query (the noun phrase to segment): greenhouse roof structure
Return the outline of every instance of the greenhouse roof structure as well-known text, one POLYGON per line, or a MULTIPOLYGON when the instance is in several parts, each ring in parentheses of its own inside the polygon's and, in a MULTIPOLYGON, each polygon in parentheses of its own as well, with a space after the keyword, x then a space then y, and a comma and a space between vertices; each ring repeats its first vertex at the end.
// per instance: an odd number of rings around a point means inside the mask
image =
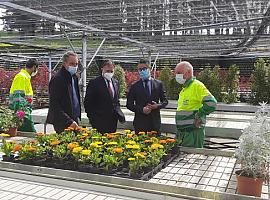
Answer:
POLYGON ((6 60, 15 56, 19 58, 34 57, 45 57, 50 55, 57 61, 64 51, 72 49, 78 53, 82 53, 82 38, 86 38, 87 46, 87 59, 91 59, 92 55, 97 55, 109 57, 126 62, 134 62, 143 57, 154 60, 158 58, 185 58, 230 57, 234 56, 245 57, 270 57, 270 0, 264 0, 135 0, 43 0, 8 0, 0 2, 0 7, 2 11, 1 22, 3 29, 0 36, 0 56, 6 60), (21 46, 15 49, 14 46, 21 46))

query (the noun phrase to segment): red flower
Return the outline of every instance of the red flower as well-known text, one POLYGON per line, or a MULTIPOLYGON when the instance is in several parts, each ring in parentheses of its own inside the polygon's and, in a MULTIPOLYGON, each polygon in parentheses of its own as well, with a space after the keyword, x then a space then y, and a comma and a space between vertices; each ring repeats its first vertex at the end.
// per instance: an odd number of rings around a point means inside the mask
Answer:
POLYGON ((33 99, 29 97, 27 99, 28 103, 30 103, 30 105, 33 101, 33 99))

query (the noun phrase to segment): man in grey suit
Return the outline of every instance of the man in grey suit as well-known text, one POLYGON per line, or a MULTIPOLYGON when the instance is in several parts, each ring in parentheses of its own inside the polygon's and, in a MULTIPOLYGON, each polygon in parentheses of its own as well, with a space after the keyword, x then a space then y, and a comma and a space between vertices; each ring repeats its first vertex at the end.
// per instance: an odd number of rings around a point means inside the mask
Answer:
POLYGON ((133 122, 134 128, 136 133, 143 131, 143 132, 154 131, 160 132, 161 120, 160 113, 160 109, 167 107, 168 102, 164 88, 162 82, 151 77, 150 70, 149 66, 145 60, 140 60, 137 67, 140 78, 137 82, 132 85, 127 96, 127 108, 135 113, 134 121, 133 122))

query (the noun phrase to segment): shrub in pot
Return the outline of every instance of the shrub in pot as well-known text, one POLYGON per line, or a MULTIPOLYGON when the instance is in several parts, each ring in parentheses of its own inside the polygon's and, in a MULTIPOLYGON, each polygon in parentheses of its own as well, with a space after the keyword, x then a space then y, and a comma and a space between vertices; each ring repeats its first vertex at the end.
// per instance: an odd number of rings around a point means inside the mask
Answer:
POLYGON ((268 178, 268 174, 269 170, 268 167, 270 160, 270 112, 270 108, 266 106, 266 103, 261 103, 261 107, 256 113, 255 118, 250 122, 250 126, 243 130, 243 133, 239 139, 240 140, 239 147, 236 151, 235 155, 239 163, 241 163, 241 170, 236 171, 237 181, 237 189, 238 193, 247 195, 256 196, 261 196, 262 185, 264 180, 268 178))

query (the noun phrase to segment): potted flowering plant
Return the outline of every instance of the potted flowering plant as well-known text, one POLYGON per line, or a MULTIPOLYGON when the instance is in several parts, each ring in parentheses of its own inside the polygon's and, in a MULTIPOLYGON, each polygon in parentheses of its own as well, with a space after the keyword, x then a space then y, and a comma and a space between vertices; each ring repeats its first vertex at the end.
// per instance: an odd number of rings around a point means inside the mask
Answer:
POLYGON ((15 112, 7 107, 5 106, 0 106, 0 130, 10 134, 10 136, 15 136, 17 131, 17 128, 22 125, 25 116, 25 112, 23 110, 19 110, 15 112))
POLYGON ((250 122, 250 126, 243 130, 243 133, 239 139, 240 140, 239 147, 234 154, 241 165, 241 170, 236 171, 237 181, 237 189, 238 193, 247 195, 256 196, 261 196, 262 187, 263 181, 268 178, 268 168, 270 160, 270 118, 270 108, 265 104, 267 103, 262 103, 260 108, 256 113, 255 118, 250 122))

